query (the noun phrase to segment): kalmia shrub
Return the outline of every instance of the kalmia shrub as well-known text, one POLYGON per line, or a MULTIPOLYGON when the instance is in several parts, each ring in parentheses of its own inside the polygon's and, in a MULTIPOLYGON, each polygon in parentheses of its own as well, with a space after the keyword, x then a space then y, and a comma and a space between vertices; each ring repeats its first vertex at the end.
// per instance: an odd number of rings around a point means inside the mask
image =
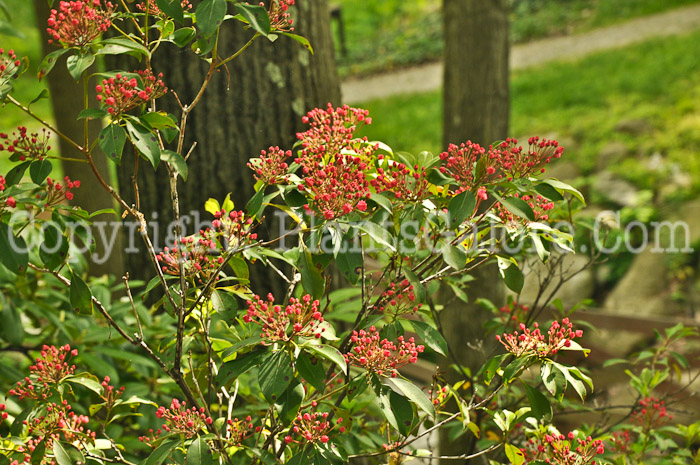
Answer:
POLYGON ((571 347, 573 339, 583 337, 583 330, 573 330, 573 325, 568 318, 564 318, 561 323, 553 321, 546 335, 541 333, 538 323, 534 323, 534 330, 530 330, 521 322, 519 326, 520 330, 496 336, 497 340, 503 344, 507 351, 517 356, 529 355, 533 355, 540 358, 550 357, 556 354, 560 350, 571 347))
POLYGON ((380 340, 380 334, 376 327, 372 326, 365 330, 353 331, 351 339, 352 347, 345 356, 346 361, 351 364, 365 369, 370 372, 379 375, 394 377, 398 375, 398 368, 410 363, 417 363, 418 355, 424 351, 424 345, 416 345, 414 337, 406 339, 402 336, 398 336, 397 342, 393 342, 384 338, 380 340))
POLYGON ((167 88, 163 82, 161 72, 156 77, 151 70, 147 70, 129 74, 117 73, 114 77, 110 77, 103 80, 101 84, 96 86, 97 100, 104 104, 109 114, 117 118, 132 109, 145 104, 150 101, 161 97, 167 93, 167 88))
POLYGON ((277 341, 287 342, 299 337, 320 338, 323 334, 325 327, 320 325, 325 321, 319 308, 319 300, 313 300, 309 294, 305 295, 300 299, 290 298, 289 304, 283 307, 274 303, 274 297, 269 293, 265 302, 257 295, 248 301, 248 308, 243 320, 247 323, 255 323, 261 327, 260 337, 267 343, 273 343, 277 341))
POLYGON ((28 158, 31 160, 43 160, 52 146, 48 145, 50 134, 44 127, 40 136, 39 132, 28 134, 27 128, 23 126, 18 126, 17 132, 13 132, 11 137, 4 133, 0 133, 0 152, 6 150, 11 154, 10 159, 14 161, 24 161, 28 158))
POLYGON ((77 0, 65 1, 61 0, 58 10, 52 8, 48 23, 47 32, 49 36, 49 43, 57 43, 65 47, 83 48, 91 43, 109 29, 112 24, 111 20, 116 6, 107 0, 104 4, 101 0, 77 0))

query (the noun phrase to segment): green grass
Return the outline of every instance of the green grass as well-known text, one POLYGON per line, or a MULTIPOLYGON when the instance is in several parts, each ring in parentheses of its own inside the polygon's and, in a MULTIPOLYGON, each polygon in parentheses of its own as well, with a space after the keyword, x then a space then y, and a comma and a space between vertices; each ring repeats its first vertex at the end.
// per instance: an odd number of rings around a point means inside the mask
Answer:
MULTIPOLYGON (((511 82, 512 113, 510 134, 521 138, 533 135, 555 135, 560 138, 574 139, 576 149, 565 154, 586 172, 592 172, 600 148, 611 140, 624 141, 633 152, 641 151, 641 156, 630 158, 611 168, 644 188, 657 188, 667 173, 651 173, 646 167, 646 160, 654 151, 665 155, 672 169, 692 174, 696 190, 700 185, 700 57, 694 52, 700 40, 700 31, 686 36, 655 40, 627 48, 599 53, 573 63, 555 63, 513 74, 511 82), (652 123, 655 130, 638 138, 615 132, 614 127, 620 120, 643 117, 652 123)), ((362 132, 372 140, 382 140, 397 150, 416 152, 424 150, 439 152, 441 143, 441 92, 398 96, 361 104, 369 110, 374 122, 362 132)))
MULTIPOLYGON (((439 58, 442 52, 442 21, 440 8, 441 0, 417 0, 410 2, 399 0, 338 0, 344 19, 347 50, 347 56, 340 54, 340 44, 336 42, 337 58, 341 75, 364 74, 418 63, 439 58)), ((652 14, 682 6, 700 3, 700 0, 511 0, 511 37, 513 42, 520 42, 542 37, 582 31, 619 22, 634 17, 652 14)), ((334 24, 335 38, 339 38, 337 24, 334 24)))

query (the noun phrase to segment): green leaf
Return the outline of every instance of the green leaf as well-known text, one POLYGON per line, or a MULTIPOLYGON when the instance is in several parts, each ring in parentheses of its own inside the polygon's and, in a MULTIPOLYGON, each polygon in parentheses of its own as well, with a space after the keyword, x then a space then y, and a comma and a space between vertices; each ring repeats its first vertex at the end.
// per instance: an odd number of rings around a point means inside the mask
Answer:
POLYGON ((238 11, 240 15, 244 20, 244 22, 250 25, 252 29, 261 34, 266 36, 270 33, 271 29, 270 19, 266 9, 264 7, 257 4, 253 5, 249 5, 244 3, 236 3, 235 7, 238 11))
POLYGON ((101 383, 93 379, 86 376, 79 376, 75 375, 65 379, 65 381, 75 384, 83 386, 89 389, 99 395, 103 394, 103 389, 101 383))
POLYGON ((143 115, 140 118, 141 121, 146 123, 146 125, 154 129, 164 129, 171 128, 178 129, 178 125, 167 113, 163 112, 148 112, 143 115))
POLYGON ((535 389, 523 381, 520 380, 525 388, 530 405, 532 415, 539 421, 543 423, 549 423, 553 414, 551 405, 548 399, 539 390, 535 389))
POLYGON ((442 335, 439 331, 428 324, 424 322, 415 320, 409 320, 409 322, 416 332, 420 341, 436 352, 444 356, 447 356, 447 349, 448 351, 447 343, 442 335))
POLYGON ((179 438, 171 438, 167 439, 156 448, 148 457, 144 463, 144 465, 159 465, 165 461, 169 457, 172 452, 181 442, 179 438))
POLYGON ((376 242, 375 244, 370 244, 370 248, 375 250, 378 249, 377 244, 382 247, 385 247, 394 253, 396 249, 393 244, 393 239, 390 233, 385 229, 375 223, 369 221, 365 221, 355 225, 353 227, 367 233, 370 238, 376 242))
POLYGON ((426 175, 426 179, 432 184, 438 186, 442 186, 452 183, 452 178, 446 176, 440 172, 438 168, 433 168, 428 170, 426 175))
POLYGON ((250 347, 258 345, 262 341, 262 337, 258 334, 248 338, 238 341, 229 347, 226 348, 222 354, 221 358, 225 360, 242 350, 250 347))
POLYGON ((72 49, 62 48, 54 51, 46 55, 40 64, 38 70, 38 79, 40 80, 51 71, 59 57, 72 49))
POLYGON ((186 162, 182 156, 176 152, 171 150, 163 150, 160 156, 160 160, 169 163, 182 179, 186 182, 188 175, 188 166, 186 162))
POLYGON ((150 131, 142 125, 127 120, 126 125, 128 133, 132 142, 139 152, 149 161, 150 161, 155 170, 160 160, 160 148, 157 137, 150 131))
POLYGON ((23 343, 25 335, 24 326, 22 322, 20 313, 17 308, 13 305, 11 301, 7 301, 3 297, 0 301, 0 334, 4 340, 18 347, 23 343))
POLYGON ((408 435, 414 418, 414 414, 413 409, 409 401, 404 397, 390 389, 383 387, 378 395, 379 405, 380 409, 390 425, 404 435, 408 435))
POLYGON ((446 243, 441 249, 442 256, 445 263, 456 270, 460 270, 466 266, 467 258, 467 254, 461 247, 446 243))
POLYGON ((209 198, 205 203, 204 207, 207 212, 213 215, 214 215, 218 212, 221 211, 221 207, 218 201, 219 200, 217 200, 213 198, 209 198))
POLYGON ((581 192, 576 189, 568 184, 560 181, 553 178, 541 180, 543 181, 541 182, 549 185, 553 187, 560 192, 566 192, 572 194, 576 198, 581 201, 585 207, 585 200, 581 192))
POLYGON ((226 0, 203 0, 197 7, 195 12, 196 22, 202 36, 207 37, 213 34, 221 24, 226 14, 227 7, 226 0))
POLYGON ((476 199, 474 195, 471 191, 464 191, 451 199, 448 205, 448 212, 450 216, 449 224, 452 229, 456 228, 473 215, 476 204, 476 199))
POLYGON ((102 48, 95 52, 95 55, 110 55, 129 54, 135 56, 140 59, 141 56, 148 58, 150 57, 150 53, 148 49, 140 43, 123 37, 106 39, 101 42, 102 48))
POLYGON ((353 285, 357 284, 360 278, 362 266, 362 254, 359 252, 347 251, 338 254, 335 263, 338 268, 348 280, 353 285))
POLYGON ((98 137, 98 143, 105 155, 118 164, 121 158, 127 135, 125 129, 118 124, 114 122, 102 129, 98 137))
POLYGON ((275 402, 274 406, 283 422, 287 424, 291 423, 296 417, 302 402, 305 396, 305 391, 304 386, 299 382, 294 380, 279 398, 277 402, 275 402))
POLYGON ((370 199, 376 203, 390 214, 393 213, 393 207, 391 201, 385 196, 379 193, 370 193, 370 199))
POLYGON ((193 27, 179 28, 163 40, 170 42, 174 44, 180 48, 183 48, 189 44, 196 36, 196 31, 193 27))
POLYGON ((529 364, 531 360, 530 356, 525 356, 523 357, 519 357, 514 360, 506 366, 504 370, 502 375, 504 383, 508 383, 521 374, 525 367, 529 364))
POLYGON ((259 365, 270 355, 266 349, 260 349, 258 350, 254 350, 243 355, 239 355, 235 360, 227 361, 220 367, 219 372, 215 379, 215 383, 219 386, 225 385, 230 381, 238 377, 253 367, 259 365))
POLYGON ((303 347, 308 351, 314 352, 316 354, 333 362, 341 369, 344 374, 347 374, 347 364, 343 356, 338 349, 329 345, 325 345, 321 344, 317 345, 309 344, 303 347))
POLYGON ((314 299, 320 299, 323 295, 325 288, 325 282, 321 272, 314 263, 311 253, 303 250, 299 257, 298 268, 301 275, 301 282, 304 289, 307 293, 311 294, 314 299))
POLYGON ((53 451, 54 457, 58 465, 73 465, 74 463, 66 451, 63 446, 59 441, 55 440, 53 444, 53 451))
POLYGON ((264 188, 260 188, 246 204, 246 212, 253 217, 257 217, 261 214, 261 210, 263 202, 264 192, 264 188))
POLYGON ((525 463, 525 458, 523 452, 517 447, 511 444, 505 444, 505 452, 507 457, 512 465, 521 465, 525 463))
POLYGON ((183 9, 181 5, 181 0, 156 0, 156 3, 159 9, 167 15, 182 24, 184 23, 184 18, 183 9))
POLYGON ((504 281, 508 288, 514 292, 519 294, 522 290, 524 283, 524 276, 522 272, 515 264, 511 264, 510 266, 502 270, 502 276, 504 281))
POLYGON ((493 194, 508 211, 518 216, 531 221, 535 221, 535 217, 534 213, 532 209, 526 202, 519 198, 515 197, 500 197, 495 194, 493 194))
POLYGON ((493 357, 484 365, 483 370, 484 383, 488 386, 498 372, 498 368, 499 369, 504 358, 508 356, 508 354, 500 354, 493 357))
POLYGON ((21 39, 26 39, 26 35, 19 29, 13 26, 10 22, 0 19, 0 34, 15 37, 21 39))
POLYGON ((24 429, 24 423, 32 413, 34 409, 34 406, 30 406, 25 409, 18 415, 16 415, 14 420, 10 428, 10 434, 15 437, 21 436, 24 429))
POLYGON ((259 371, 258 378, 261 390, 265 398, 271 403, 275 403, 279 397, 287 388, 293 379, 294 371, 292 360, 289 354, 284 350, 279 350, 273 353, 263 362, 259 371))
POLYGON ((81 53, 83 52, 69 56, 66 62, 68 71, 75 80, 79 81, 84 71, 94 63, 95 57, 92 53, 88 52, 81 53))
POLYGON ((297 358, 296 363, 296 367, 302 379, 303 379, 318 391, 323 392, 326 386, 326 373, 320 360, 316 356, 311 356, 305 352, 301 352, 297 358))
POLYGON ((71 278, 71 283, 69 292, 71 305, 75 312, 82 315, 91 315, 93 312, 92 294, 89 288, 83 279, 78 274, 72 273, 71 278))
POLYGON ((548 184, 542 183, 543 184, 538 184, 534 186, 534 190, 541 195, 546 198, 553 201, 560 201, 564 199, 563 197, 555 188, 548 184))
POLYGON ((295 40, 301 44, 308 50, 309 50, 313 55, 314 51, 310 43, 305 37, 295 34, 287 32, 281 31, 276 31, 276 33, 278 33, 284 36, 289 37, 295 40))
POLYGON ((32 161, 28 160, 11 169, 5 177, 6 187, 18 184, 21 180, 26 170, 30 165, 32 161))
POLYGON ((29 107, 33 104, 41 100, 49 97, 49 91, 46 89, 42 89, 40 93, 33 100, 32 98, 31 102, 26 106, 29 107))
POLYGON ((32 181, 36 184, 42 184, 43 182, 51 172, 53 167, 51 162, 45 159, 43 160, 36 160, 30 164, 30 174, 32 181))
POLYGON ((26 270, 28 263, 28 248, 26 243, 22 237, 15 236, 10 226, 4 223, 0 222, 0 261, 7 269, 16 274, 22 273, 26 270))
POLYGON ((79 114, 77 118, 78 120, 82 119, 86 119, 90 120, 95 119, 100 119, 106 117, 108 114, 108 112, 102 109, 96 108, 89 108, 82 110, 79 114))
POLYGON ((413 383, 404 379, 396 377, 391 379, 392 383, 411 401, 417 405, 422 410, 432 417, 435 413, 434 406, 426 394, 413 383))
POLYGON ((212 453, 206 441, 201 437, 197 437, 190 445, 188 449, 185 464, 188 465, 213 465, 219 461, 214 461, 212 453))

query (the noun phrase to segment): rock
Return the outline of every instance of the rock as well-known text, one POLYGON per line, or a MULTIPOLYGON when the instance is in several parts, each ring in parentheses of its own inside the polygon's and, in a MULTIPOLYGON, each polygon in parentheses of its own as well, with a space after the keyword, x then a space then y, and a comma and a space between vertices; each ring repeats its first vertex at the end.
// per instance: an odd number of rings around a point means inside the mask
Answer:
POLYGON ((616 314, 637 316, 641 317, 657 315, 669 315, 678 314, 681 310, 679 304, 672 299, 667 275, 666 254, 654 249, 652 244, 636 256, 630 268, 604 302, 605 309, 616 314))
POLYGON ((602 172, 597 174, 594 180, 593 185, 594 190, 605 198, 621 206, 635 206, 639 201, 639 197, 638 192, 635 186, 627 181, 623 180, 608 172, 602 172))
MULTIPOLYGON (((592 296, 595 289, 595 280, 592 268, 584 268, 589 258, 585 255, 579 255, 571 253, 561 254, 553 253, 546 264, 534 259, 524 264, 522 270, 525 276, 525 282, 518 302, 529 305, 533 304, 540 289, 540 280, 546 276, 551 270, 557 276, 545 289, 544 295, 548 296, 559 282, 559 275, 566 280, 555 294, 554 298, 560 298, 565 308, 569 308, 592 296)), ((540 300, 539 304, 544 303, 540 300)))
POLYGON ((599 171, 603 171, 609 166, 617 164, 627 156, 630 152, 626 144, 617 141, 613 141, 601 148, 596 160, 596 169, 599 171))
POLYGON ((623 120, 617 123, 615 127, 616 131, 636 136, 649 133, 653 131, 653 127, 649 121, 645 119, 626 119, 628 120, 623 120))
POLYGON ((562 181, 568 181, 573 180, 581 176, 582 174, 581 170, 576 163, 569 161, 563 160, 551 164, 547 169, 545 176, 555 178, 562 181))

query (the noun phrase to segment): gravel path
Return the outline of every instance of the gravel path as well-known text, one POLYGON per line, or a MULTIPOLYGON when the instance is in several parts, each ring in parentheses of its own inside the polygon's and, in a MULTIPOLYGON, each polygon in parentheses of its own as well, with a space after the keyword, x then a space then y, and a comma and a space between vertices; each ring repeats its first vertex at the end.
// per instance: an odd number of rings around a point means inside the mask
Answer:
MULTIPOLYGON (((683 34, 700 27, 700 5, 676 9, 655 15, 634 19, 627 22, 576 35, 544 39, 516 45, 511 48, 510 61, 511 70, 522 69, 557 60, 574 60, 597 51, 625 46, 651 38, 683 34)), ((363 78, 351 78, 342 83, 343 102, 350 104, 400 94, 432 91, 441 87, 442 83, 443 63, 437 62, 363 78)))

